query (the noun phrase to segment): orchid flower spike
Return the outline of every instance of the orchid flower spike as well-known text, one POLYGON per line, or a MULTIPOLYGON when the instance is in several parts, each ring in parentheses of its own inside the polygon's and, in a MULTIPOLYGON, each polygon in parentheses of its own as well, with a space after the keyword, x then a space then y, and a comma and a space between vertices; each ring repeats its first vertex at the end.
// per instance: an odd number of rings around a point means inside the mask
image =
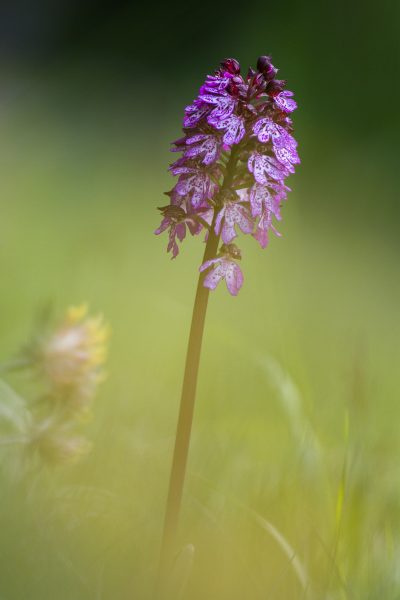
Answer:
POLYGON ((273 224, 274 219, 281 219, 280 207, 290 190, 284 182, 300 161, 297 151, 297 143, 292 134, 292 123, 290 115, 297 107, 291 91, 285 90, 286 81, 276 79, 278 70, 273 66, 269 56, 260 56, 257 62, 257 70, 250 68, 246 75, 242 74, 239 62, 232 58, 224 60, 214 75, 208 75, 193 103, 186 107, 183 125, 184 136, 173 143, 172 151, 183 153, 170 167, 171 174, 178 177, 177 185, 167 194, 170 198, 170 206, 160 208, 163 219, 155 234, 168 230, 169 239, 167 250, 175 258, 179 252, 178 241, 182 242, 188 230, 193 237, 205 230, 207 238, 211 229, 222 238, 222 246, 216 257, 201 264, 200 271, 206 271, 203 286, 214 289, 223 278, 231 294, 236 296, 242 284, 243 276, 234 256, 239 250, 233 252, 228 249, 239 232, 252 235, 262 248, 267 247, 270 231, 279 235, 273 224))

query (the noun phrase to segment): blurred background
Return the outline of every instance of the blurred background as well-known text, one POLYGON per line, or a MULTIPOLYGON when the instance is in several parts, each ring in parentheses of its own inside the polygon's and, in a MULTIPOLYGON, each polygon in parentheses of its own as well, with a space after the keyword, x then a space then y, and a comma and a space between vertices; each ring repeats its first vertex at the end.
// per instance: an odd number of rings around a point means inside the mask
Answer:
MULTIPOLYGON (((166 238, 152 235, 160 220, 155 207, 165 204, 164 191, 171 188, 169 143, 180 135, 184 107, 191 102, 205 77, 224 57, 235 56, 246 70, 262 54, 270 54, 300 104, 294 118, 302 164, 289 182, 293 190, 283 211, 282 239, 273 239, 264 252, 251 240, 241 240, 245 284, 238 298, 231 298, 221 286, 210 298, 180 536, 183 550, 176 563, 177 598, 200 600, 400 599, 399 307, 400 303, 398 169, 400 4, 395 0, 248 2, 241 6, 204 0, 197 3, 154 3, 2 0, 0 11, 0 75, 1 183, 0 262, 2 271, 0 361, 5 361, 27 340, 36 311, 51 301, 59 314, 69 305, 87 301, 93 312, 102 312, 113 329, 108 374, 86 430, 93 444, 92 452, 75 465, 26 471, 21 475, 7 453, 1 466, 0 555, 0 600, 143 600, 151 597, 159 547, 188 332, 202 246, 198 238, 186 240, 176 261, 165 254, 166 238)), ((23 396, 34 383, 15 375, 4 378, 23 396)))

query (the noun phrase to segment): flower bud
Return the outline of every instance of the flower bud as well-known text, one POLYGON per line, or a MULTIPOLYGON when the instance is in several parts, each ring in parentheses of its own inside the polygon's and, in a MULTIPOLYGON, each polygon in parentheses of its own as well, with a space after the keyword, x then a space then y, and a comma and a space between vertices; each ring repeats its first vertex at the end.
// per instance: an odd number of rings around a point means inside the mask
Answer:
POLYGON ((266 91, 270 96, 274 96, 284 90, 286 84, 286 80, 274 80, 269 82, 267 86, 266 91))
POLYGON ((240 64, 237 60, 232 58, 228 58, 221 62, 221 64, 222 68, 228 72, 233 75, 239 74, 240 72, 240 64))
POLYGON ((259 56, 257 63, 257 68, 259 72, 263 73, 263 74, 267 81, 273 79, 277 73, 277 69, 272 65, 270 56, 259 56))

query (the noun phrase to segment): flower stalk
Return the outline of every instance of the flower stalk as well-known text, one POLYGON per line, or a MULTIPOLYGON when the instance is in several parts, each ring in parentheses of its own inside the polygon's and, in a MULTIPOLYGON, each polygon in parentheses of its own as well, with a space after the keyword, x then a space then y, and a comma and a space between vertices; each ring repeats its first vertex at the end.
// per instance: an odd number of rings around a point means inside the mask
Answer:
MULTIPOLYGON (((175 439, 175 443, 168 492, 160 557, 159 582, 162 586, 165 582, 175 548, 175 541, 181 505, 191 433, 197 384, 203 334, 209 295, 209 289, 203 286, 204 273, 200 273, 197 288, 194 304, 188 344, 178 420, 175 439)), ((204 261, 209 260, 215 257, 218 249, 219 237, 211 230, 204 253, 204 261)))
MULTIPOLYGON (((177 531, 187 464, 194 410, 202 343, 210 289, 204 286, 204 273, 200 272, 193 309, 186 359, 181 398, 169 484, 160 557, 160 580, 165 580, 170 561, 174 551, 174 545, 177 531)), ((216 258, 221 234, 215 234, 215 224, 219 210, 217 199, 216 204, 203 258, 203 264, 216 258)), ((238 151, 238 145, 232 149, 227 168, 227 172, 221 190, 221 194, 230 186, 234 175, 238 151)))

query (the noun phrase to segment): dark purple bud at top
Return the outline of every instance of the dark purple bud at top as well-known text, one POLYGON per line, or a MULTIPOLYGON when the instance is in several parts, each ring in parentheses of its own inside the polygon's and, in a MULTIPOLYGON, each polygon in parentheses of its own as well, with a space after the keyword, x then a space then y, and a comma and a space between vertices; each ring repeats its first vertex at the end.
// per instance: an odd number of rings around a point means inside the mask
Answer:
POLYGON ((269 82, 266 89, 267 93, 271 96, 274 96, 278 94, 282 91, 283 91, 286 85, 286 81, 284 80, 274 80, 269 82))
POLYGON ((230 74, 235 75, 240 73, 240 64, 237 60, 232 58, 228 58, 221 62, 221 64, 222 68, 229 72, 230 74))
POLYGON ((263 55, 258 58, 257 63, 257 71, 262 72, 267 69, 272 64, 271 61, 271 56, 263 55))
POLYGON ((268 66, 271 62, 271 58, 270 56, 262 55, 264 56, 260 56, 257 61, 257 70, 261 72, 266 68, 268 67, 268 66))
POLYGON ((262 73, 267 81, 272 80, 275 76, 278 70, 272 65, 271 61, 271 57, 267 56, 259 56, 257 63, 257 67, 258 71, 262 73))
POLYGON ((267 81, 273 80, 276 75, 278 71, 278 69, 277 69, 271 64, 263 73, 267 81))

